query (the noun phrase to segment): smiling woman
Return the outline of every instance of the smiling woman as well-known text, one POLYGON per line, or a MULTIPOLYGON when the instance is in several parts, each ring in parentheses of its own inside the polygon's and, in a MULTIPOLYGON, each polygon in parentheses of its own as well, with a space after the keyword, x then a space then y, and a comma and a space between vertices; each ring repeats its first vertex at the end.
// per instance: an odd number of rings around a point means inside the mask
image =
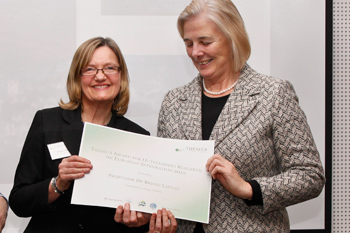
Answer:
POLYGON ((83 121, 92 121, 92 116, 87 115, 88 109, 100 108, 103 109, 111 109, 111 107, 115 98, 119 92, 120 88, 119 62, 116 55, 108 46, 103 46, 96 49, 93 54, 91 59, 87 67, 82 70, 81 84, 82 90, 82 102, 85 111, 82 112, 83 121))
POLYGON ((119 47, 112 39, 97 37, 84 42, 77 50, 73 58, 67 81, 67 87, 69 98, 69 102, 65 103, 61 100, 60 105, 62 108, 70 110, 75 109, 80 105, 84 108, 89 106, 84 106, 84 102, 91 105, 92 108, 104 105, 111 105, 107 108, 110 109, 117 110, 117 115, 122 116, 127 112, 129 100, 129 79, 127 66, 123 55, 119 47), (106 94, 109 95, 104 97, 100 100, 92 101, 97 96, 93 97, 98 89, 104 90, 99 94, 106 94))
POLYGON ((89 206, 71 205, 70 202, 75 179, 83 178, 93 167, 90 161, 78 155, 84 122, 88 122, 137 133, 149 135, 148 131, 123 116, 127 111, 129 100, 129 88, 128 71, 122 54, 116 43, 110 38, 96 37, 84 42, 77 50, 73 58, 67 81, 67 88, 70 102, 65 103, 61 100, 60 107, 51 108, 38 111, 35 116, 24 145, 19 163, 16 171, 14 185, 9 198, 11 208, 15 214, 21 217, 32 217, 25 232, 76 232, 82 230, 89 232, 146 232, 151 216, 133 211, 125 210, 121 214, 123 221, 117 222, 113 219, 117 209, 89 206), (72 157, 53 159, 47 146, 53 143, 61 143, 66 146, 72 157), (132 215, 137 215, 137 219, 129 220, 132 215), (131 222, 134 228, 129 228, 131 222))
POLYGON ((194 64, 207 84, 210 85, 212 90, 222 90, 221 85, 228 86, 232 86, 238 79, 239 75, 239 71, 231 69, 234 60, 230 49, 226 49, 231 47, 230 42, 227 37, 223 34, 215 23, 203 14, 201 14, 196 17, 193 17, 184 22, 183 29, 184 27, 184 32, 183 39, 185 43, 188 56, 191 58, 194 64), (221 80, 225 83, 221 83, 216 80, 221 80), (231 76, 235 78, 230 79, 231 76))
POLYGON ((215 154, 207 160, 206 168, 213 179, 210 209, 210 225, 181 220, 177 223, 181 233, 219 232, 281 232, 286 233, 291 231, 286 207, 317 197, 321 192, 325 182, 325 178, 319 155, 304 113, 300 107, 293 86, 287 81, 261 74, 252 69, 247 63, 250 53, 250 43, 240 14, 231 0, 193 0, 178 17, 178 29, 186 47, 186 51, 199 73, 191 82, 168 92, 164 98, 159 115, 158 126, 158 137, 192 140, 215 140, 215 154))

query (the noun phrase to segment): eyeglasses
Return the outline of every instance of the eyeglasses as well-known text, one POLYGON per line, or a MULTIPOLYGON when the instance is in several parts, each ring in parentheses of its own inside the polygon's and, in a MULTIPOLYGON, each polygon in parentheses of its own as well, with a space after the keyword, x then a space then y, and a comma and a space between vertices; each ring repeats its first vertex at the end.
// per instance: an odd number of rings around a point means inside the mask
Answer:
POLYGON ((112 75, 117 74, 121 71, 121 67, 119 66, 110 66, 100 69, 98 69, 90 67, 85 68, 81 70, 81 74, 84 76, 92 76, 97 75, 98 71, 101 70, 106 75, 112 75))

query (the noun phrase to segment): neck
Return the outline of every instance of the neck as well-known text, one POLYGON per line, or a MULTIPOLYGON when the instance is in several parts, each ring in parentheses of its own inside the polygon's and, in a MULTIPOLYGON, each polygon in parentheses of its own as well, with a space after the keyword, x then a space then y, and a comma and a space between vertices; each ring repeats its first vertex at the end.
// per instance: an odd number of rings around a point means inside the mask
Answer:
POLYGON ((231 75, 217 79, 207 79, 203 78, 203 83, 202 81, 204 92, 204 94, 211 97, 218 97, 227 95, 231 93, 235 86, 239 78, 240 74, 240 72, 236 72, 231 75))
POLYGON ((87 122, 96 124, 101 125, 107 125, 110 121, 112 116, 112 112, 111 110, 112 106, 106 107, 108 106, 95 106, 93 107, 88 105, 84 105, 83 108, 83 112, 82 110, 81 117, 83 122, 87 122))

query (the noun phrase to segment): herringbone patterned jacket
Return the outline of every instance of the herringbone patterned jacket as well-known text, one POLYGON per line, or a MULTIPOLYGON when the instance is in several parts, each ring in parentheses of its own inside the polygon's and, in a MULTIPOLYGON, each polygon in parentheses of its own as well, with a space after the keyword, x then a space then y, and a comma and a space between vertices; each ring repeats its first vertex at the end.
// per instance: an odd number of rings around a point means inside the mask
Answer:
MULTIPOLYGON (((215 141, 215 152, 220 154, 233 163, 243 179, 248 180, 256 180, 261 186, 263 205, 255 206, 248 206, 243 200, 232 195, 215 179, 212 184, 212 188, 209 226, 204 224, 205 232, 245 232, 279 232, 289 232, 289 221, 286 207, 318 196, 324 186, 325 178, 319 155, 304 113, 298 103, 298 99, 292 86, 289 82, 259 74, 247 65, 244 66, 237 85, 231 94, 218 119, 209 138, 215 141)), ((202 92, 201 77, 199 76, 187 85, 175 89, 167 93, 163 101, 159 115, 158 130, 158 137, 191 140, 202 140, 201 121, 201 96, 202 92)), ((179 220, 178 232, 185 233, 192 233, 196 223, 179 220)))

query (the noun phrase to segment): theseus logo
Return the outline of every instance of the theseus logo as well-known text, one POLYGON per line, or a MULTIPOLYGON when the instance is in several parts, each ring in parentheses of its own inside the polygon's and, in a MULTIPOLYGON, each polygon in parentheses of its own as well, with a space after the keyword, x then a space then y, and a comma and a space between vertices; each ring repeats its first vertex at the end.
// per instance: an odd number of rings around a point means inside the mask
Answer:
POLYGON ((175 151, 178 152, 190 151, 193 152, 203 152, 201 153, 205 152, 203 153, 207 152, 207 148, 190 147, 185 147, 187 148, 176 148, 175 151))
POLYGON ((191 147, 186 147, 187 152, 188 151, 195 152, 207 152, 207 148, 203 148, 191 147))

